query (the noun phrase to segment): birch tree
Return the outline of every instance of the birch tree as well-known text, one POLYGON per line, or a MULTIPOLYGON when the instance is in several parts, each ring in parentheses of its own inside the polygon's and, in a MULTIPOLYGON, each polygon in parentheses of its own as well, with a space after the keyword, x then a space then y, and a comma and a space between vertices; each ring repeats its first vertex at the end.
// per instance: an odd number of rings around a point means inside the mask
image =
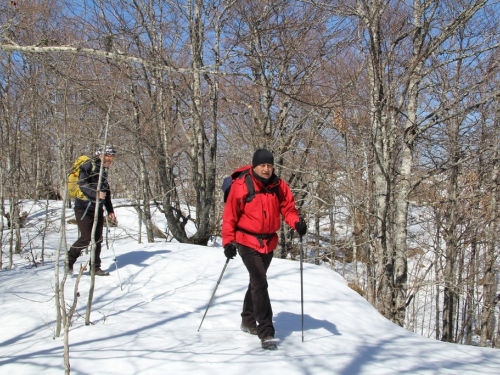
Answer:
MULTIPOLYGON (((378 288, 379 310, 387 317, 400 325, 404 326, 407 292, 407 225, 409 196, 418 180, 413 178, 415 146, 422 135, 435 124, 430 119, 443 110, 440 106, 422 111, 427 78, 438 65, 429 65, 441 54, 446 53, 446 42, 456 34, 459 29, 466 28, 471 19, 487 5, 488 1, 473 1, 457 6, 436 1, 426 2, 414 1, 411 7, 401 3, 396 4, 389 1, 360 1, 352 11, 358 16, 366 34, 367 58, 370 85, 372 137, 374 157, 374 181, 376 201, 375 214, 377 221, 375 238, 380 270, 378 288)), ((441 64, 450 64, 445 59, 441 64)), ((480 48, 476 53, 482 53, 480 48)))

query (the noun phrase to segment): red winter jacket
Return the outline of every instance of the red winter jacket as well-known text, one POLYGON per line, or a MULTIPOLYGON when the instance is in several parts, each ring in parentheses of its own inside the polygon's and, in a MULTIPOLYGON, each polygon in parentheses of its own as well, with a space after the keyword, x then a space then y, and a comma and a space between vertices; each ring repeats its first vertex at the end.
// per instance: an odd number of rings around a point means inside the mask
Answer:
MULTIPOLYGON (((267 254, 275 249, 278 243, 278 237, 276 233, 280 227, 280 212, 288 225, 295 229, 295 225, 299 220, 299 213, 295 206, 295 200, 289 187, 286 182, 279 178, 273 172, 272 181, 268 186, 266 190, 277 190, 272 188, 278 185, 279 197, 271 191, 256 194, 251 202, 245 202, 247 195, 247 187, 244 178, 237 178, 233 181, 223 214, 222 232, 223 246, 234 241, 245 246, 252 248, 259 252, 267 254), (260 239, 253 234, 265 235, 260 239)), ((254 177, 252 166, 247 166, 239 169, 235 172, 249 169, 253 180, 256 192, 263 190, 263 184, 254 177)))

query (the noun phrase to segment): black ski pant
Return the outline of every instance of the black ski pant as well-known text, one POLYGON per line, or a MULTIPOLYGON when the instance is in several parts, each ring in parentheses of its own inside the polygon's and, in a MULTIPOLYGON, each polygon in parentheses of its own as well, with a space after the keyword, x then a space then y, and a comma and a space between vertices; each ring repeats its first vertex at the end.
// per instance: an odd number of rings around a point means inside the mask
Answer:
MULTIPOLYGON (((80 236, 77 240, 71 247, 69 251, 68 258, 70 266, 74 264, 79 256, 81 255, 83 250, 87 248, 91 243, 92 231, 94 220, 94 211, 87 211, 86 214, 84 209, 75 208, 75 215, 80 233, 80 236)), ((100 255, 101 251, 103 227, 103 209, 98 214, 98 219, 95 234, 96 243, 95 254, 95 268, 98 269, 101 265, 101 260, 100 255)))
POLYGON ((243 304, 243 310, 241 314, 242 320, 242 324, 250 328, 256 327, 258 336, 260 339, 270 336, 274 337, 275 331, 272 320, 273 314, 270 300, 268 292, 268 286, 266 274, 273 257, 273 252, 266 254, 260 253, 252 248, 238 244, 238 251, 249 273, 250 280, 243 304))

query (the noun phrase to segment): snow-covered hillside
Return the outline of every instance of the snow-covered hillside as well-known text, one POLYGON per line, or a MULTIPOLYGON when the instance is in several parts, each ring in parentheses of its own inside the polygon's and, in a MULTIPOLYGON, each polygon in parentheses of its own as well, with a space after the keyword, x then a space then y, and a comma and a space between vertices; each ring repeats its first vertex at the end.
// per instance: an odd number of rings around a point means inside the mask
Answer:
MULTIPOLYGON (((264 373, 303 374, 475 374, 498 374, 500 367, 500 350, 448 344, 421 337, 395 325, 385 319, 364 299, 348 287, 340 275, 326 268, 304 263, 304 341, 302 343, 299 263, 287 260, 274 259, 268 274, 279 351, 262 351, 258 339, 239 330, 239 314, 249 277, 239 257, 230 261, 203 323, 198 331, 203 315, 226 260, 218 242, 211 248, 167 242, 139 245, 135 239, 137 224, 133 209, 123 207, 116 210, 121 227, 111 230, 110 243, 116 254, 119 270, 114 267, 112 250, 103 250, 103 268, 110 270, 111 276, 97 278, 91 317, 92 325, 86 327, 84 320, 90 277, 83 276, 80 286, 81 296, 70 333, 70 358, 72 374, 260 374, 264 373)), ((28 262, 17 257, 15 269, 0 272, 0 324, 2 331, 0 338, 0 368, 2 374, 63 374, 62 338, 53 339, 55 312, 53 299, 54 273, 52 250, 56 248, 59 235, 57 220, 60 210, 55 204, 51 211, 54 222, 46 239, 46 265, 27 268, 28 262)), ((68 302, 72 297, 75 277, 66 284, 68 302)), ((67 232, 69 244, 76 239, 76 227, 69 227, 67 232)), ((30 220, 44 220, 41 213, 30 220)), ((86 260, 83 255, 76 266, 86 260)))

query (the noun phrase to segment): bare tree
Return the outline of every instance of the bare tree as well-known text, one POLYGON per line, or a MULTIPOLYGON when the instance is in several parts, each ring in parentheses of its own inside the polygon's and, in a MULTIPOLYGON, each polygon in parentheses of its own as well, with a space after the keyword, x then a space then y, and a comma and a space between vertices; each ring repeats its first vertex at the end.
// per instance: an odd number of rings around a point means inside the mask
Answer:
MULTIPOLYGON (((264 1, 161 1, 157 0, 61 2, 51 1, 0 5, 0 143, 0 166, 3 200, 12 224, 2 235, 12 268, 14 251, 23 251, 18 223, 23 199, 61 199, 66 170, 78 155, 90 152, 106 138, 121 149, 115 168, 118 177, 114 194, 129 198, 140 212, 149 242, 156 240, 151 204, 164 213, 171 233, 177 241, 204 245, 220 224, 221 200, 217 181, 249 160, 256 148, 265 147, 275 152, 276 172, 290 184, 303 215, 309 220, 314 262, 341 260, 342 273, 348 261, 354 264, 350 281, 365 289, 367 299, 392 321, 447 341, 472 343, 480 321, 481 345, 499 345, 495 335, 498 252, 497 171, 498 114, 495 106, 498 69, 498 25, 495 1, 442 2, 342 1, 330 2, 290 0, 264 1), (432 243, 425 243, 410 234, 409 223, 414 223, 413 206, 426 210, 425 230, 432 243), (416 318, 422 302, 429 318, 416 318)), ((280 232, 280 248, 275 255, 295 257, 289 230, 280 232)))
MULTIPOLYGON (((498 100, 495 100, 493 108, 495 115, 493 121, 493 127, 490 138, 491 144, 487 145, 491 148, 491 163, 489 176, 491 189, 489 193, 489 201, 485 202, 488 208, 488 225, 486 231, 487 241, 485 259, 483 283, 483 308, 481 316, 481 346, 486 346, 488 339, 495 347, 495 342, 494 338, 495 332, 494 328, 495 326, 495 308, 498 303, 497 293, 497 285, 496 280, 498 271, 494 271, 498 261, 497 239, 498 227, 498 206, 497 202, 499 182, 499 151, 500 141, 500 109, 498 100)), ((498 336, 496 346, 500 339, 498 336)))
MULTIPOLYGON (((429 65, 447 47, 446 43, 461 28, 465 28, 470 20, 486 5, 487 1, 476 1, 457 9, 448 9, 454 15, 448 18, 438 2, 414 2, 411 7, 386 1, 368 2, 360 1, 354 9, 347 3, 340 11, 357 15, 366 34, 366 58, 370 80, 370 106, 374 160, 374 192, 377 199, 374 213, 377 220, 375 236, 380 270, 378 289, 379 310, 388 318, 403 326, 405 321, 407 297, 407 228, 409 196, 418 180, 413 178, 415 148, 420 137, 436 123, 429 120, 444 110, 439 107, 422 116, 419 112, 424 101, 428 78, 439 64, 429 65)), ((442 61, 441 65, 449 65, 453 58, 449 61, 442 61)))

